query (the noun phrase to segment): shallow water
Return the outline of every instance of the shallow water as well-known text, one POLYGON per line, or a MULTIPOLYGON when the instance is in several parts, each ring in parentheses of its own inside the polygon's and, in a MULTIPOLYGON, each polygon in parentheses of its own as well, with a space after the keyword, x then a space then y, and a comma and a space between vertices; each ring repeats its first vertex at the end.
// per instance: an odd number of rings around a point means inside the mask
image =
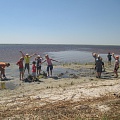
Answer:
MULTIPOLYGON (((30 55, 34 53, 40 54, 43 58, 46 53, 50 55, 50 57, 54 57, 54 58, 64 62, 65 61, 75 62, 77 61, 84 62, 82 61, 88 62, 92 60, 92 58, 91 53, 94 52, 101 54, 99 55, 105 54, 106 56, 108 52, 114 52, 116 54, 120 54, 119 51, 120 46, 108 46, 90 45, 54 45, 30 44, 29 45, 25 44, 17 44, 19 45, 13 44, 0 44, 0 61, 3 61, 12 63, 16 63, 18 61, 21 56, 21 55, 19 51, 23 51, 24 54, 29 53, 30 55)), ((35 57, 35 56, 30 60, 33 61, 35 57)))
MULTIPOLYGON (((40 54, 44 59, 44 55, 47 54, 52 58, 59 61, 59 63, 55 62, 53 62, 53 65, 59 65, 67 63, 76 63, 85 64, 90 62, 94 62, 94 58, 92 56, 92 52, 96 52, 100 54, 100 55, 103 59, 103 61, 106 61, 107 59, 107 53, 110 52, 114 52, 114 53, 119 55, 119 50, 120 46, 104 46, 86 45, 27 45, 23 44, 19 45, 6 45, 2 44, 4 45, 0 45, 0 61, 9 62, 10 62, 11 66, 7 68, 6 69, 6 76, 9 78, 19 78, 19 70, 17 65, 16 64, 16 63, 19 59, 21 56, 20 52, 18 51, 22 50, 24 54, 29 53, 30 55, 34 53, 40 54)), ((70 74, 79 74, 75 71, 73 71, 68 69, 58 68, 54 68, 53 73, 54 76, 61 74, 61 73, 65 73, 65 74, 61 76, 65 78, 70 76, 68 75, 70 74), (66 72, 67 70, 68 72, 68 73, 66 72)), ((42 65, 42 71, 46 71, 46 63, 45 63, 43 64, 42 65)), ((31 64, 34 59, 35 61, 35 56, 31 58, 31 62, 30 62, 31 64)), ((27 77, 27 72, 26 70, 25 77, 27 77)), ((112 61, 114 61, 113 58, 112 61)), ((10 86, 12 86, 11 84, 10 86)))

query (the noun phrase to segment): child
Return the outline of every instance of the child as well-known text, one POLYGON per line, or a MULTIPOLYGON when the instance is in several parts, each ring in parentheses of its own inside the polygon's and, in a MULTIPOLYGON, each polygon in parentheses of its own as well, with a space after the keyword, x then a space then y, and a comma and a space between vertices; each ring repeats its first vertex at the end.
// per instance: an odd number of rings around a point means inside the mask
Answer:
POLYGON ((115 59, 114 72, 116 76, 115 76, 117 79, 118 75, 119 63, 119 56, 115 56, 113 52, 112 54, 114 59, 115 59))
POLYGON ((52 61, 59 62, 55 60, 48 57, 50 56, 46 55, 45 56, 46 60, 41 63, 47 62, 48 66, 47 64, 47 76, 49 76, 49 71, 50 69, 50 73, 52 77, 52 72, 53 68, 52 61))
POLYGON ((41 70, 41 66, 42 58, 39 54, 36 59, 35 57, 35 59, 37 62, 37 74, 40 75, 41 70))
POLYGON ((19 66, 20 78, 20 80, 23 80, 24 74, 24 69, 23 62, 24 58, 22 57, 21 56, 20 60, 15 64, 19 66))
POLYGON ((32 66, 32 75, 35 80, 36 77, 36 63, 37 62, 33 61, 32 66))

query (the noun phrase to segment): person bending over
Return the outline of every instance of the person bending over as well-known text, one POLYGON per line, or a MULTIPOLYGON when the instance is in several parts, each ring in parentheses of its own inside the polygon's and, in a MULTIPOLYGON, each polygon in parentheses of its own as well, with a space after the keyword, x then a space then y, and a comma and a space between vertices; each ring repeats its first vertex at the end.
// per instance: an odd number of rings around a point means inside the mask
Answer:
POLYGON ((5 79, 6 78, 5 73, 5 67, 9 67, 10 65, 10 63, 0 62, 0 69, 1 73, 0 77, 1 79, 5 79))

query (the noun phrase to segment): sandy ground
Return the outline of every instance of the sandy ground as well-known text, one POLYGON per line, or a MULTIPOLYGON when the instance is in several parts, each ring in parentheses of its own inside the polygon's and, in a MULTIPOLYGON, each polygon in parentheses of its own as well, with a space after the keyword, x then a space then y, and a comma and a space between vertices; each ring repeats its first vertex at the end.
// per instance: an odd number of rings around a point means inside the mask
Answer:
MULTIPOLYGON (((40 106, 44 105, 48 103, 51 103, 59 101, 67 101, 72 100, 73 102, 86 100, 87 99, 92 99, 99 98, 105 96, 112 96, 117 95, 119 98, 120 92, 120 78, 114 78, 113 67, 114 66, 106 66, 106 70, 102 74, 102 78, 99 79, 95 77, 94 65, 92 64, 81 65, 77 64, 68 64, 70 65, 54 66, 57 68, 61 67, 67 69, 67 70, 71 70, 78 71, 73 74, 69 73, 69 77, 65 78, 61 77, 67 72, 67 76, 69 71, 62 73, 59 74, 60 77, 56 78, 57 77, 49 78, 42 78, 41 77, 40 82, 35 82, 29 83, 20 81, 19 78, 15 78, 7 81, 1 81, 1 83, 5 82, 6 86, 6 89, 1 89, 0 92, 0 108, 5 109, 12 106, 17 106, 16 109, 20 109, 23 105, 25 108, 26 102, 31 101, 37 100, 37 101, 26 106, 28 108, 30 108, 34 106, 40 106)), ((110 109, 109 107, 105 106, 99 106, 100 110, 102 111, 106 111, 110 109)))

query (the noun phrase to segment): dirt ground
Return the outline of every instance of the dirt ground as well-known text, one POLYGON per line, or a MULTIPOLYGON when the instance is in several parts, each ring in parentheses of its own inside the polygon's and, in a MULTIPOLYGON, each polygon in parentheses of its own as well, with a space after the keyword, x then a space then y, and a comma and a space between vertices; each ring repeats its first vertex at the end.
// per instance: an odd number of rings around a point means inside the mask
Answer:
MULTIPOLYGON (((113 67, 114 66, 106 66, 105 72, 102 73, 102 77, 99 79, 95 77, 94 65, 92 64, 87 64, 83 65, 77 64, 69 64, 67 65, 62 65, 62 69, 63 68, 67 68, 65 72, 61 73, 57 76, 58 77, 54 76, 51 78, 42 78, 41 77, 40 82, 34 82, 30 83, 22 82, 17 78, 13 80, 7 81, 5 81, 7 86, 7 84, 12 85, 12 89, 1 89, 0 92, 0 120, 119 120, 120 118, 120 78, 114 78, 113 67)), ((61 67, 61 66, 54 66, 57 68, 61 67)))

